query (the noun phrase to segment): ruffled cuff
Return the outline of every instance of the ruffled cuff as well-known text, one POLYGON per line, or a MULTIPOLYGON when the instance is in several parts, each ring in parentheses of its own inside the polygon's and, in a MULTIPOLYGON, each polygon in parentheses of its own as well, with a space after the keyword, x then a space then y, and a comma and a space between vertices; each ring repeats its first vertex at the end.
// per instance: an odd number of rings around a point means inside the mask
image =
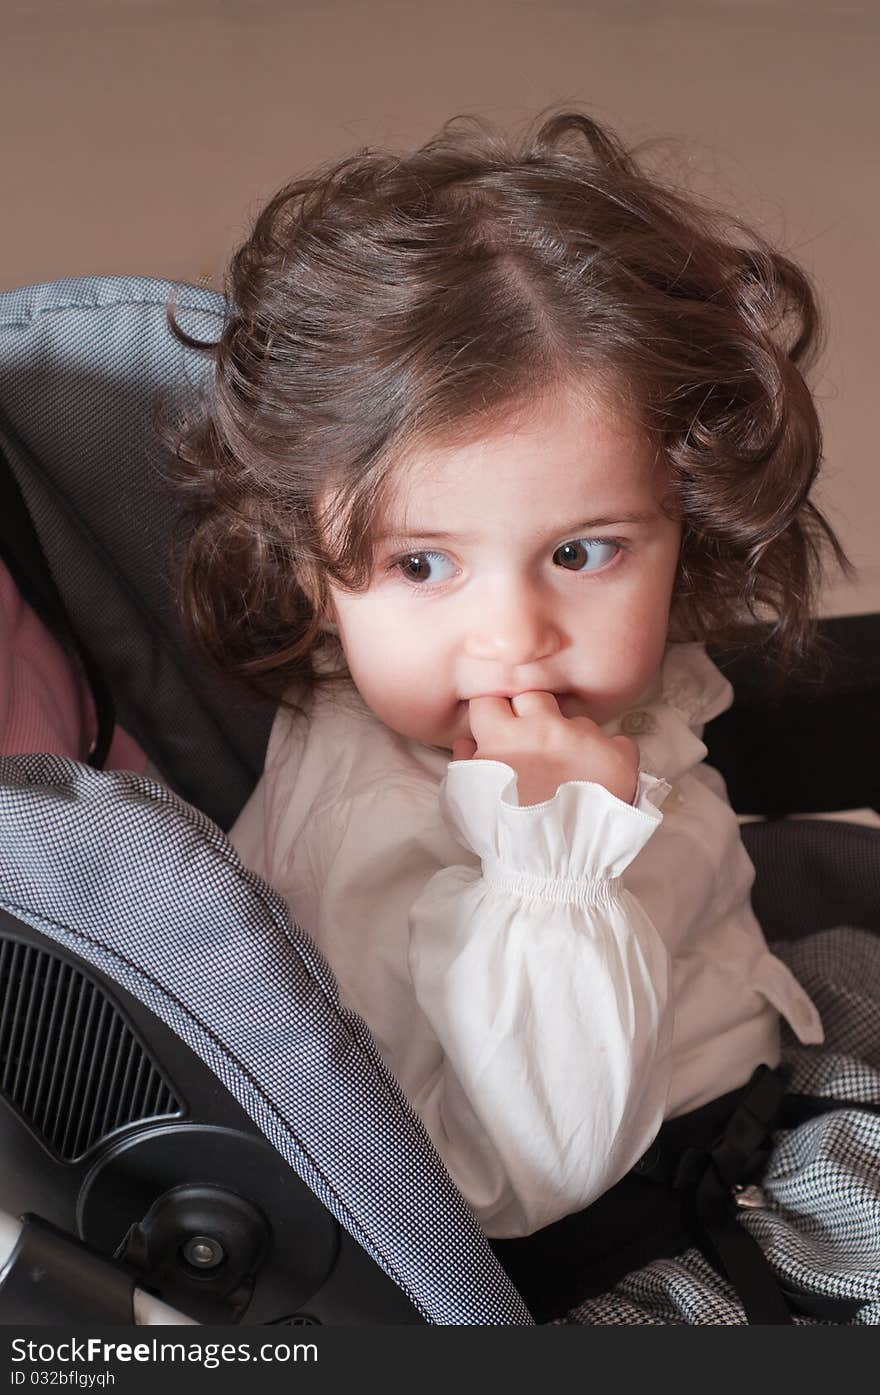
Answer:
POLYGON ((491 868, 507 868, 514 876, 551 882, 603 882, 619 877, 663 820, 659 807, 671 789, 667 781, 641 771, 633 804, 624 803, 597 782, 572 781, 562 784, 550 801, 520 808, 517 802, 515 771, 505 762, 476 759, 450 762, 441 791, 441 810, 455 836, 491 868))

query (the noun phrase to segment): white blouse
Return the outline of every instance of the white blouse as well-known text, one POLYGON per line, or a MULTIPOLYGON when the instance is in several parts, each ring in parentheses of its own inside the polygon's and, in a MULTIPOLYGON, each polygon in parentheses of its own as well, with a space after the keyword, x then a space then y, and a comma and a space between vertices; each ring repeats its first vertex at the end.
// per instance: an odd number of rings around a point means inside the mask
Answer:
POLYGON ((344 1001, 364 1017, 386 1061, 426 1127, 449 1172, 490 1237, 525 1235, 589 1204, 622 1177, 651 1144, 664 1118, 686 1112, 744 1083, 759 1063, 778 1064, 780 1012, 803 1042, 821 1042, 822 1028, 814 1006, 783 963, 770 954, 748 899, 754 874, 720 775, 706 764, 701 725, 731 705, 732 687, 698 644, 670 644, 658 679, 633 708, 603 729, 633 735, 641 754, 637 798, 628 806, 594 782, 568 781, 544 804, 519 808, 514 770, 500 761, 450 761, 448 752, 404 739, 381 724, 349 684, 342 694, 317 694, 307 723, 282 708, 275 719, 263 775, 229 836, 245 862, 285 896, 294 920, 311 934, 335 971, 344 1001))

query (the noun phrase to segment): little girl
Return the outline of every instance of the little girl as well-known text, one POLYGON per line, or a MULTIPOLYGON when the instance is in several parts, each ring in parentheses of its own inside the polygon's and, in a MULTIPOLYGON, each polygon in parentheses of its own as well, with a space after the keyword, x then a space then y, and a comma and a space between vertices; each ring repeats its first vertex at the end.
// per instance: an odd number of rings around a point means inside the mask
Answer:
POLYGON ((775 657, 790 669, 807 650, 823 549, 847 563, 829 525, 808 497, 822 453, 816 411, 802 374, 817 337, 816 307, 805 274, 736 221, 656 182, 594 120, 567 111, 547 118, 518 144, 454 122, 408 158, 366 151, 280 190, 231 264, 228 322, 216 347, 215 392, 177 442, 189 492, 182 610, 202 648, 226 671, 281 699, 261 780, 230 834, 243 860, 280 891, 334 968, 344 1000, 362 1015, 450 1173, 498 1250, 586 1211, 643 1163, 666 1121, 696 1118, 722 1096, 736 1102, 757 1068, 780 1064, 780 1026, 815 1055, 824 1027, 812 997, 767 945, 749 904, 753 872, 720 776, 704 764, 703 725, 730 705, 732 688, 705 652, 704 640, 737 641, 757 618, 771 619, 775 657))

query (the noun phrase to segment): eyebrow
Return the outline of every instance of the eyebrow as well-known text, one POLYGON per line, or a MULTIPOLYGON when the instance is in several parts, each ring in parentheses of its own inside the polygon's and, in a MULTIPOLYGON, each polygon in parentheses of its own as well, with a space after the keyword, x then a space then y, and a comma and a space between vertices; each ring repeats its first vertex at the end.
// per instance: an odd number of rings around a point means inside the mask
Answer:
MULTIPOLYGON (((572 538, 586 534, 597 529, 622 524, 642 524, 655 521, 660 515, 657 510, 639 512, 625 513, 586 520, 567 528, 565 525, 548 531, 548 536, 557 536, 565 534, 572 538)), ((471 533, 457 534, 444 531, 413 528, 406 531, 395 530, 385 531, 377 536, 376 542, 401 541, 416 539, 428 542, 440 541, 445 542, 456 541, 466 543, 478 541, 478 536, 471 533)))

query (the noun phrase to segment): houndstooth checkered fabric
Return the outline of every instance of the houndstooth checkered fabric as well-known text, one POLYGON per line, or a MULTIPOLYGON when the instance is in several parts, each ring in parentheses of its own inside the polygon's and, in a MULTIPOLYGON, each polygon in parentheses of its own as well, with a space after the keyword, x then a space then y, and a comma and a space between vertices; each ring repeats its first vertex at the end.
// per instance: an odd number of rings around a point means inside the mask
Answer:
POLYGON ((530 1315, 444 1168, 423 1127, 385 1066, 362 1019, 341 1005, 334 976, 309 937, 291 922, 284 901, 241 863, 219 826, 154 781, 123 771, 100 772, 59 756, 27 755, 0 758, 0 906, 119 983, 172 1029, 211 1069, 299 1176, 432 1324, 531 1324, 530 1315))
MULTIPOLYGON (((778 1134, 762 1187, 767 1203, 762 1209, 742 1211, 738 1217, 758 1241, 785 1287, 809 1294, 864 1300, 851 1325, 880 1325, 880 1116, 856 1109, 834 1111, 778 1134)), ((773 944, 772 949, 787 962, 820 1010, 827 1037, 823 1047, 802 1046, 784 1029, 783 1061, 791 1068, 791 1090, 880 1104, 880 936, 843 927, 825 930, 798 941, 773 944)), ((624 1279, 609 1293, 590 1299, 560 1320, 565 1324, 743 1325, 746 1318, 735 1292, 695 1249, 679 1257, 655 1261, 624 1279)), ((821 1320, 795 1315, 795 1323, 814 1324, 821 1320)))

